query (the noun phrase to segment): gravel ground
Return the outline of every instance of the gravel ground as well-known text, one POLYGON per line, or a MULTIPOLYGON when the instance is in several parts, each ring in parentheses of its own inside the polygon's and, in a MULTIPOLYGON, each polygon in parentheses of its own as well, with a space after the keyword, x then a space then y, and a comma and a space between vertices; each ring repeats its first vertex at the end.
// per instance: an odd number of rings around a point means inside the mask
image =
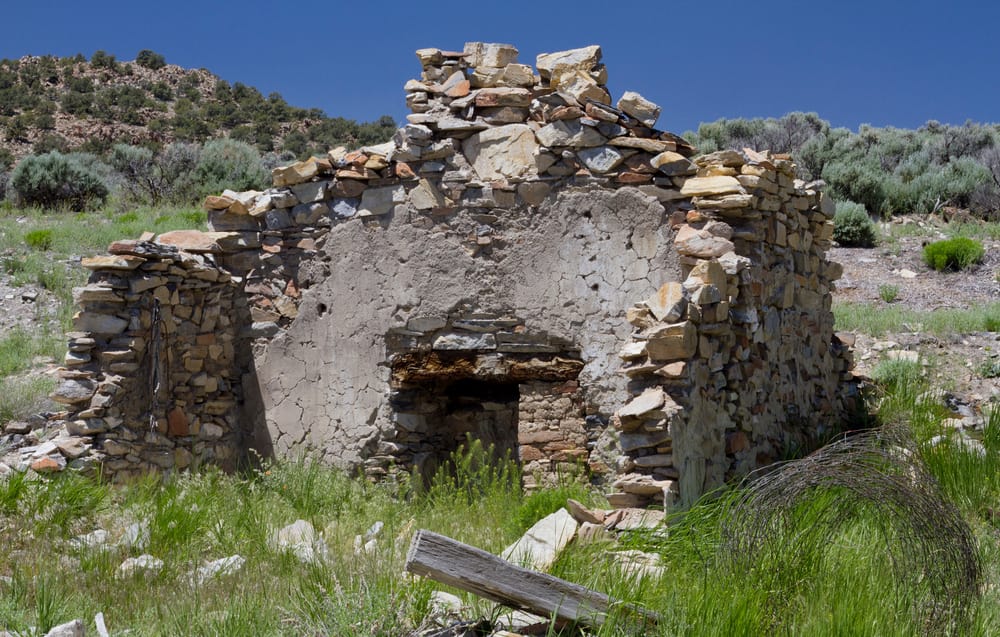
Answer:
POLYGON ((837 284, 835 299, 840 301, 861 302, 880 302, 879 286, 892 285, 899 287, 896 302, 908 308, 925 311, 943 308, 964 308, 1000 300, 1000 283, 997 278, 1000 268, 1000 242, 985 241, 986 254, 982 263, 964 272, 936 272, 924 264, 922 257, 922 243, 927 240, 919 237, 899 238, 897 246, 868 249, 856 248, 834 248, 828 254, 829 258, 844 265, 844 274, 837 284))

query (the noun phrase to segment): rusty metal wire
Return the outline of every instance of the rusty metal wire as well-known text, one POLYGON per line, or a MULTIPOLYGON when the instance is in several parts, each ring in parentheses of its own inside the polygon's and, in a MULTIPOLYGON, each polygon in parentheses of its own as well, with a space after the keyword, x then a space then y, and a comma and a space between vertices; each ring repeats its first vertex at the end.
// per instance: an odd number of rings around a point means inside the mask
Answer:
POLYGON ((957 508, 944 496, 914 450, 916 444, 905 430, 881 428, 846 435, 808 456, 750 477, 721 523, 723 552, 738 568, 761 568, 761 562, 779 555, 786 568, 790 559, 804 571, 816 568, 849 529, 863 521, 876 529, 874 535, 884 542, 884 554, 892 568, 895 590, 886 594, 904 595, 914 614, 914 620, 930 634, 960 633, 971 617, 970 611, 980 594, 982 566, 974 535, 957 508))

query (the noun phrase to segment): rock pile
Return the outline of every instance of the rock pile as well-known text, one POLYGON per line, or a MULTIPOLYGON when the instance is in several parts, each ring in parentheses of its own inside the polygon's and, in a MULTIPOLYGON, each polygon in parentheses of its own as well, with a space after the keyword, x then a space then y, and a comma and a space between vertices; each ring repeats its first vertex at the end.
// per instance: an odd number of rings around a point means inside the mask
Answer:
POLYGON ((689 205, 671 215, 677 230, 675 245, 685 267, 686 279, 664 284, 653 296, 627 310, 627 318, 636 331, 622 349, 623 372, 633 379, 634 398, 614 416, 627 473, 618 479, 612 501, 620 505, 642 505, 653 501, 673 504, 679 495, 686 503, 728 479, 776 460, 783 449, 813 447, 839 415, 851 410, 854 398, 851 354, 835 334, 830 292, 842 269, 824 258, 832 237, 833 204, 812 185, 796 179, 794 166, 787 156, 746 151, 723 151, 697 158, 698 173, 680 184, 681 193, 692 198, 689 205))

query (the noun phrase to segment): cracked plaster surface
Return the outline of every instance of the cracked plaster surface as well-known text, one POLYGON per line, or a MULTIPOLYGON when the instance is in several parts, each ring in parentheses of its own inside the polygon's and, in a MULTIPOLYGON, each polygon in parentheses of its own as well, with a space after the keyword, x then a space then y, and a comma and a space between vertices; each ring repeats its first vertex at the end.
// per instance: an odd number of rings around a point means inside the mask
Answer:
POLYGON ((588 412, 607 416, 627 398, 626 378, 618 373, 618 351, 631 329, 624 320, 624 308, 680 274, 662 204, 634 189, 567 188, 549 197, 538 209, 492 210, 491 236, 497 237, 490 250, 476 253, 467 248, 468 229, 477 227, 474 210, 460 210, 445 221, 435 222, 425 215, 397 213, 383 224, 341 223, 330 231, 310 275, 317 280, 304 294, 298 317, 269 347, 257 364, 270 434, 277 454, 311 452, 349 471, 358 468, 373 445, 394 427, 387 402, 389 373, 384 334, 418 316, 449 316, 461 311, 512 315, 524 321, 528 333, 547 333, 577 347, 586 366, 579 376, 588 412))

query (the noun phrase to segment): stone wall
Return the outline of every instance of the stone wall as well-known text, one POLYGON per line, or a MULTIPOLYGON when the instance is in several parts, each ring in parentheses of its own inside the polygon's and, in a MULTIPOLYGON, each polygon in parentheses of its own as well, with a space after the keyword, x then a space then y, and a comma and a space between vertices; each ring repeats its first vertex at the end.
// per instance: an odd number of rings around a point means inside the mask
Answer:
POLYGON ((856 398, 850 354, 834 333, 830 291, 842 268, 824 258, 831 241, 833 205, 814 188, 794 179, 794 165, 787 159, 745 150, 720 152, 698 158, 700 176, 685 181, 680 192, 692 196, 690 209, 674 217, 678 230, 674 241, 686 276, 665 284, 654 295, 628 309, 627 318, 635 330, 621 352, 634 398, 617 413, 614 422, 626 460, 611 500, 621 506, 682 499, 687 504, 704 492, 791 453, 807 451, 822 442, 856 398))
MULTIPOLYGON (((342 149, 274 170, 274 187, 262 192, 226 192, 205 201, 213 231, 168 233, 114 256, 146 259, 118 275, 129 284, 151 266, 181 271, 189 261, 218 275, 216 283, 229 291, 221 311, 235 322, 229 338, 236 352, 212 368, 236 405, 266 422, 240 421, 236 411, 205 415, 202 401, 177 396, 188 423, 227 424, 222 436, 235 447, 268 456, 305 453, 372 477, 414 468, 428 471, 461 441, 477 436, 510 450, 545 481, 577 462, 598 476, 614 474, 622 504, 700 492, 787 452, 840 418, 849 365, 833 335, 828 290, 838 271, 823 256, 830 237, 829 205, 815 185, 797 182, 788 159, 744 150, 691 159, 695 149, 676 136, 653 128, 660 108, 630 91, 612 106, 598 46, 538 56, 536 74, 509 45, 469 43, 463 52, 418 50, 423 74, 405 86, 412 113, 391 142, 352 151, 342 149), (151 254, 166 244, 180 252, 151 254)), ((142 430, 145 412, 123 408, 114 397, 104 406, 127 415, 114 432, 142 430)), ((177 341, 175 358, 205 360, 195 342, 177 341)), ((111 373, 109 357, 90 360, 94 380, 111 373)), ((194 278, 171 280, 182 299, 194 278)), ((204 317, 208 295, 196 298, 204 317)), ((118 434, 102 432, 104 448, 118 434)), ((189 386, 191 378, 178 378, 173 387, 189 386)))
POLYGON ((53 397, 67 406, 66 432, 94 451, 106 475, 113 478, 213 464, 229 470, 235 467, 246 450, 244 429, 254 421, 243 412, 249 392, 244 386, 244 377, 253 367, 246 333, 249 317, 244 294, 227 273, 198 254, 183 252, 172 246, 142 241, 121 241, 111 245, 109 255, 83 259, 83 266, 93 271, 86 286, 75 290, 75 301, 81 309, 74 317, 61 383, 53 397))

